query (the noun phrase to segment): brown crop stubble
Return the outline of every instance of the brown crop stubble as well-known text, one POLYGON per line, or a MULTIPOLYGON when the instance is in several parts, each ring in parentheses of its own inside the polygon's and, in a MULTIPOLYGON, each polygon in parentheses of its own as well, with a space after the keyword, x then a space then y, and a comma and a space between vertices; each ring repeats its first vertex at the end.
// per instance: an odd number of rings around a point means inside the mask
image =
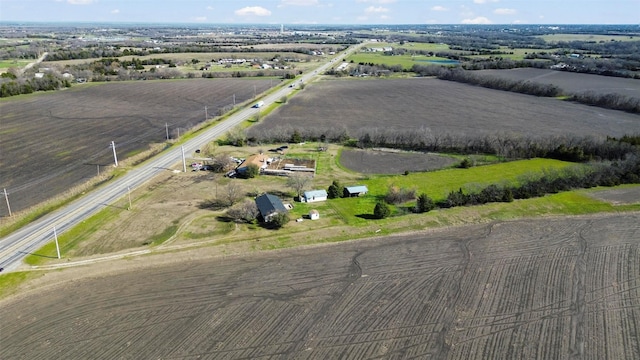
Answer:
MULTIPOLYGON (((32 359, 46 358, 54 354, 62 358, 175 357, 188 356, 220 359, 278 357, 315 359, 400 358, 440 358, 459 359, 516 358, 541 359, 577 357, 585 359, 638 358, 638 320, 640 316, 640 250, 637 241, 640 230, 640 213, 552 219, 540 219, 471 226, 318 247, 257 254, 251 256, 206 259, 206 248, 189 254, 192 262, 137 269, 114 276, 79 280, 3 301, 1 358, 21 356, 32 359)), ((123 266, 142 266, 128 262, 119 262, 123 266)), ((173 260, 178 254, 168 254, 173 260)))
MULTIPOLYGON (((218 109, 233 103, 233 95, 238 104, 253 97, 255 91, 262 92, 269 88, 271 80, 243 79, 192 79, 175 81, 147 81, 111 83, 76 87, 68 90, 34 95, 13 99, 2 100, 0 115, 1 124, 0 141, 2 148, 0 155, 0 187, 9 190, 12 211, 16 212, 51 198, 97 175, 99 166, 104 168, 114 164, 113 154, 109 146, 112 140, 116 143, 118 160, 122 161, 132 154, 148 148, 148 144, 165 142, 167 123, 171 137, 177 135, 178 127, 181 134, 205 120, 205 105, 210 118, 216 115, 218 109)), ((0 205, 0 216, 9 215, 6 207, 0 205)))
POLYGON ((249 131, 254 135, 279 128, 316 129, 347 129, 351 137, 357 137, 364 131, 420 131, 440 136, 440 141, 445 140, 443 134, 472 137, 501 134, 536 137, 541 136, 589 136, 604 137, 608 135, 618 137, 624 134, 637 133, 640 128, 640 116, 632 114, 565 102, 551 98, 544 98, 489 89, 430 78, 371 80, 334 80, 312 83, 289 101, 286 105, 275 111, 249 131))

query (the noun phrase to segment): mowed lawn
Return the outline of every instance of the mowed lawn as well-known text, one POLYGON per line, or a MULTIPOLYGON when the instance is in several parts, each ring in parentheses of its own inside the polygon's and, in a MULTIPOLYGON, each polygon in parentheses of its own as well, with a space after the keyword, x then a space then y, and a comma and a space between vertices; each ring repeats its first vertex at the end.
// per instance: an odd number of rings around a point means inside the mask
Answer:
MULTIPOLYGON (((370 191, 367 195, 355 198, 328 199, 329 206, 335 210, 339 216, 350 224, 366 223, 366 216, 372 214, 377 201, 383 199, 388 190, 392 186, 408 189, 415 189, 416 194, 425 193, 436 202, 445 199, 450 191, 456 191, 461 188, 465 191, 472 190, 479 190, 491 184, 505 184, 516 185, 525 178, 542 176, 546 172, 559 170, 574 166, 581 166, 573 163, 549 159, 531 159, 474 167, 467 169, 447 169, 433 172, 411 173, 407 175, 389 175, 371 176, 358 182, 350 183, 343 183, 343 186, 366 185, 370 191)), ((410 202, 400 207, 407 207, 415 205, 415 202, 410 202)))

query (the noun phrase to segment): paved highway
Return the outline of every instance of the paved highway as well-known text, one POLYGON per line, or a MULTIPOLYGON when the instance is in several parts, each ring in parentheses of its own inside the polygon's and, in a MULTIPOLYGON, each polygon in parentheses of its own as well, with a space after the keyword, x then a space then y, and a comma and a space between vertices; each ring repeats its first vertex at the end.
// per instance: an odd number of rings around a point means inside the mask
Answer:
MULTIPOLYGON (((40 248, 47 243, 54 240, 54 227, 58 234, 63 233, 99 211, 108 205, 127 195, 129 188, 133 190, 160 173, 182 162, 182 150, 181 146, 175 146, 133 169, 123 176, 91 192, 66 206, 43 217, 0 240, 0 267, 7 271, 15 270, 20 266, 24 257, 40 248)), ((182 145, 186 154, 190 154, 212 140, 221 136, 245 120, 253 116, 259 109, 247 107, 220 123, 204 130, 195 137, 182 145)), ((315 77, 334 65, 357 48, 353 46, 315 69, 305 74, 296 81, 307 83, 315 77)), ((283 87, 260 99, 268 106, 294 91, 293 88, 283 87)))

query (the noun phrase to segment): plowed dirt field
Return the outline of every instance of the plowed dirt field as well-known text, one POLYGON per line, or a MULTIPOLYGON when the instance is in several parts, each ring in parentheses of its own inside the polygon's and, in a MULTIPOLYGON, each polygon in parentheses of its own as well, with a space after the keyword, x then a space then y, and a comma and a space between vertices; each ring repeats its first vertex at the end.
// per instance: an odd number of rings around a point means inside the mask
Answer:
POLYGON ((213 247, 190 252, 167 254, 162 262, 150 256, 116 262, 119 274, 102 274, 100 268, 114 270, 112 265, 99 264, 47 274, 41 281, 41 288, 0 302, 0 358, 5 359, 285 359, 594 359, 639 359, 640 351, 640 213, 504 222, 300 249, 224 257, 208 256, 213 247), (66 282, 58 282, 58 278, 74 278, 66 282), (162 267, 148 265, 165 262, 162 267))
POLYGON ((514 136, 611 136, 618 137, 640 131, 640 116, 628 113, 572 103, 550 98, 543 98, 428 78, 410 79, 376 80, 329 80, 310 84, 286 104, 259 124, 249 129, 251 134, 267 131, 277 132, 278 128, 291 129, 346 129, 350 137, 357 137, 365 130, 371 133, 388 131, 427 130, 434 134, 448 134, 473 137, 486 135, 507 134, 514 136))
MULTIPOLYGON (((173 81, 152 81, 124 82, 78 86, 67 90, 0 100, 0 145, 0 188, 6 188, 9 193, 11 208, 14 212, 27 208, 59 194, 98 175, 99 167, 105 168, 114 164, 114 158, 110 142, 115 141, 117 158, 121 161, 147 148, 149 144, 165 142, 168 130, 170 138, 175 138, 188 129, 214 116, 219 109, 234 104, 234 95, 237 104, 252 98, 278 82, 267 79, 193 79, 173 81)), ((0 218, 9 215, 6 206, 0 206, 0 218)))

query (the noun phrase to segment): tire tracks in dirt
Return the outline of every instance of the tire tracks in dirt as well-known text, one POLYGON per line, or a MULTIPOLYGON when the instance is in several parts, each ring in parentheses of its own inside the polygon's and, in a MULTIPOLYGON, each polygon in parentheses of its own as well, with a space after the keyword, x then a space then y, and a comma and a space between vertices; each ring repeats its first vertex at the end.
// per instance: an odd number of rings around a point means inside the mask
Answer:
MULTIPOLYGON (((445 314, 441 321, 443 325, 438 334, 436 342, 436 347, 432 357, 435 359, 447 359, 452 346, 454 346, 452 330, 456 329, 456 321, 461 292, 461 284, 469 272, 471 265, 473 255, 469 248, 469 244, 475 239, 469 238, 464 240, 460 240, 458 244, 462 254, 462 259, 460 275, 457 281, 452 284, 452 288, 447 299, 448 306, 445 309, 445 314)), ((476 240, 485 239, 491 235, 495 221, 486 226, 486 232, 476 240)))
POLYGON ((571 327, 569 347, 569 359, 581 359, 584 357, 585 330, 585 311, 586 303, 585 299, 586 287, 586 271, 587 266, 585 256, 587 248, 587 242, 583 234, 586 230, 592 226, 593 220, 591 220, 577 230, 577 253, 574 266, 572 278, 571 305, 570 303, 571 317, 571 327))

